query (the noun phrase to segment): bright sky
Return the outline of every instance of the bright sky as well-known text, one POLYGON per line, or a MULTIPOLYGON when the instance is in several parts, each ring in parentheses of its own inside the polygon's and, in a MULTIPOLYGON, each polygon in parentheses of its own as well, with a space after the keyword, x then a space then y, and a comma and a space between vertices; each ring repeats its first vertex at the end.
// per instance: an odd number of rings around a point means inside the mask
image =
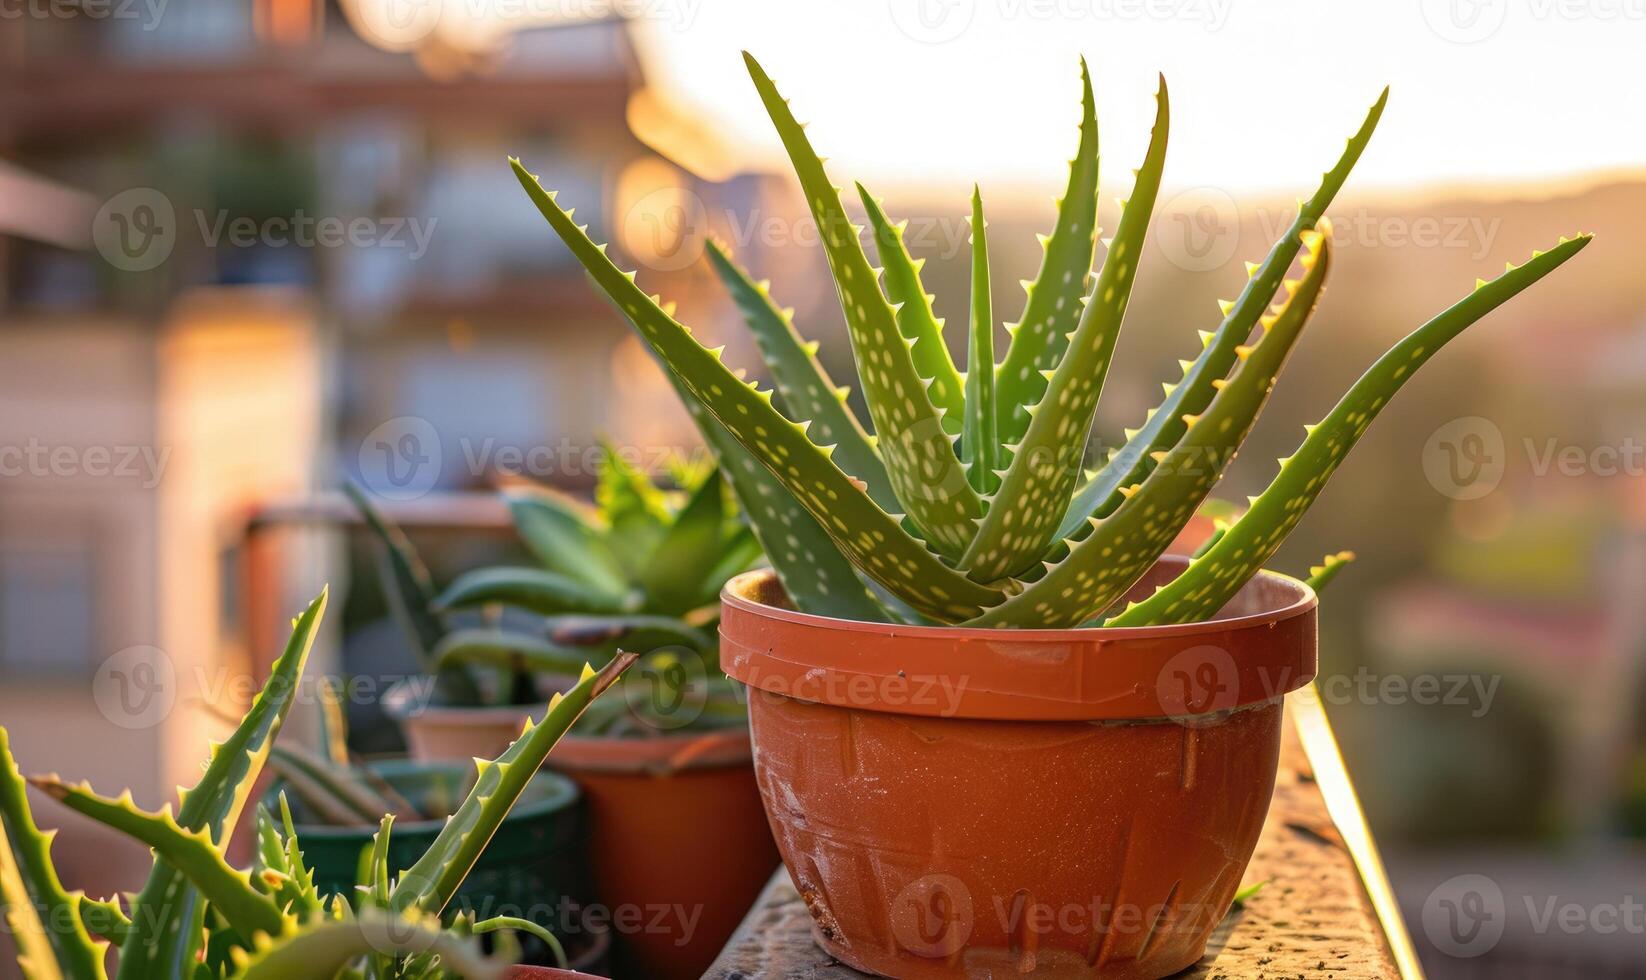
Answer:
POLYGON ((1094 73, 1107 186, 1139 162, 1152 116, 1156 72, 1164 72, 1171 90, 1172 124, 1167 185, 1307 192, 1385 83, 1393 86, 1389 108, 1353 183, 1359 189, 1520 180, 1646 166, 1646 0, 834 0, 804 3, 775 0, 630 0, 644 15, 640 34, 657 82, 776 164, 780 150, 746 75, 738 50, 751 49, 793 104, 836 179, 859 177, 889 186, 927 179, 965 191, 972 179, 997 185, 1060 186, 1077 137, 1079 55, 1085 54, 1094 73))

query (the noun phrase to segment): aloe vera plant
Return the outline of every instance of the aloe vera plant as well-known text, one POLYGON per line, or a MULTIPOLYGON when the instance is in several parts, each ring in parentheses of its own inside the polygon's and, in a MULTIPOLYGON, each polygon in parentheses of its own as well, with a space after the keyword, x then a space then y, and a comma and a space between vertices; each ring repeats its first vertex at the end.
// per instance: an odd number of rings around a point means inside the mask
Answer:
POLYGON ((316 891, 283 799, 279 818, 259 806, 255 822, 256 844, 251 868, 235 868, 226 857, 229 835, 292 703, 327 598, 323 592, 293 623, 293 636, 251 708, 227 740, 214 744, 202 780, 182 793, 182 805, 153 811, 140 808, 127 791, 114 798, 52 775, 24 780, 10 751, 8 733, 0 727, 0 898, 19 947, 19 965, 26 980, 102 980, 109 944, 119 945, 118 975, 141 980, 322 977, 373 978, 500 977, 518 943, 509 934, 495 944, 505 955, 483 955, 474 935, 505 930, 533 933, 558 950, 553 936, 534 923, 508 918, 482 920, 446 909, 458 886, 551 748, 593 700, 635 660, 620 654, 599 672, 586 666, 577 684, 549 704, 541 721, 527 723, 518 739, 495 761, 477 760, 475 785, 424 855, 397 875, 386 864, 393 814, 384 814, 354 895, 321 895, 316 891), (28 782, 71 809, 151 847, 156 859, 149 886, 124 905, 65 890, 51 859, 52 833, 37 826, 26 792, 28 782))
MULTIPOLYGON (((531 675, 575 672, 586 662, 604 663, 618 649, 693 659, 698 670, 673 672, 709 678, 701 718, 706 725, 741 719, 741 706, 717 668, 717 595, 727 579, 758 564, 762 550, 714 467, 674 467, 675 490, 666 490, 609 445, 602 447, 594 506, 546 487, 510 488, 506 495, 516 532, 541 567, 487 567, 461 574, 437 595, 410 541, 354 487, 349 492, 383 547, 383 584, 396 610, 416 609, 401 618, 436 679, 460 676, 458 702, 478 701, 481 687, 473 671, 491 668, 510 680, 498 688, 529 702, 534 693, 531 675), (453 617, 476 612, 490 621, 452 626, 453 617), (511 609, 514 617, 493 615, 511 609)), ((583 728, 613 729, 633 722, 615 698, 591 713, 583 728)), ((671 672, 663 669, 655 679, 667 681, 671 672)))
POLYGON ((1129 301, 1161 183, 1170 118, 1166 85, 1160 81, 1152 137, 1094 278, 1099 154, 1094 102, 1085 65, 1079 143, 1045 254, 1002 358, 994 358, 995 316, 981 194, 974 190, 971 213, 973 277, 965 371, 956 367, 900 230, 870 193, 858 186, 879 259, 877 268, 805 132, 759 63, 744 55, 754 84, 797 173, 834 278, 869 413, 868 425, 857 419, 767 285, 756 282, 716 245, 710 262, 736 299, 766 358, 774 390, 745 379, 625 273, 519 161, 510 161, 524 189, 560 237, 660 360, 717 453, 792 601, 803 610, 847 618, 1021 628, 1184 623, 1213 616, 1273 554, 1375 416, 1415 371, 1458 333, 1575 255, 1590 239, 1579 234, 1508 268, 1398 343, 1349 389, 1246 511, 1180 577, 1137 602, 1120 603, 1205 500, 1256 420, 1321 294, 1332 250, 1326 210, 1365 148, 1385 107, 1385 91, 1287 228, 1249 275, 1160 402, 1095 471, 1083 470, 1095 411, 1129 301))

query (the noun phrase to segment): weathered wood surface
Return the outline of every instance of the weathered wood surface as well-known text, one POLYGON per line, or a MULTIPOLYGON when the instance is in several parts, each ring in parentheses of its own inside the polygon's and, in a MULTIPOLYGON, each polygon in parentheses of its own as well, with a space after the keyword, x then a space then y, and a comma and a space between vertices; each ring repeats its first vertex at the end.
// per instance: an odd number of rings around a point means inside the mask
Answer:
MULTIPOLYGON (((1179 976, 1209 980, 1396 980, 1399 976, 1355 867, 1334 826, 1293 727, 1287 723, 1273 804, 1245 880, 1268 882, 1261 891, 1222 923, 1204 960, 1179 976)), ((863 975, 833 960, 812 942, 810 917, 784 870, 779 870, 704 980, 860 980, 863 975)))

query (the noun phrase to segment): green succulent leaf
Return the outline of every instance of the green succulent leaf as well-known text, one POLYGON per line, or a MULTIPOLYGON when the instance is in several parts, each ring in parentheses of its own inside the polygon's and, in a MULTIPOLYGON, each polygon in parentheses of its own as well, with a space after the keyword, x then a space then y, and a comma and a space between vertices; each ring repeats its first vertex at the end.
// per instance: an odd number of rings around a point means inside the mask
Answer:
POLYGON ((1301 247, 1303 233, 1315 228, 1369 142, 1384 109, 1389 92, 1384 90, 1334 166, 1323 175, 1322 182, 1310 199, 1302 202, 1292 223, 1271 248, 1262 263, 1252 269, 1237 301, 1222 305, 1223 318, 1216 330, 1203 336, 1203 349, 1193 362, 1185 362, 1182 380, 1166 386, 1165 399, 1150 412, 1139 429, 1127 431, 1127 440, 1090 481, 1077 491, 1057 534, 1061 538, 1083 539, 1090 531, 1089 517, 1106 517, 1122 504, 1121 489, 1140 483, 1154 464, 1154 454, 1174 446, 1187 428, 1182 417, 1202 413, 1215 395, 1214 383, 1226 377, 1236 362, 1236 348, 1244 343, 1272 300, 1301 247))
POLYGON ((1253 348, 1242 348, 1240 368, 1218 392, 1204 414, 1190 420, 1185 436, 1164 456, 1141 485, 1131 489, 1121 508, 1095 527, 1091 536, 1071 546, 1068 557, 1013 599, 980 617, 977 624, 1024 627, 1076 625, 1103 611, 1145 573, 1192 516, 1244 440, 1316 304, 1329 267, 1329 237, 1309 231, 1302 283, 1287 283, 1288 300, 1279 311, 1261 319, 1262 337, 1253 348))
POLYGON ((477 760, 474 787, 448 820, 428 850, 395 882, 390 905, 400 913, 415 910, 438 915, 450 901, 477 858, 557 742, 595 698, 613 684, 636 659, 634 654, 621 654, 598 671, 585 667, 579 682, 566 693, 554 695, 541 722, 528 719, 520 736, 494 761, 477 760))
POLYGON ((720 559, 720 549, 725 519, 723 485, 717 473, 699 484, 639 576, 639 583, 647 598, 646 607, 670 615, 679 615, 698 605, 705 581, 720 559))
POLYGON ((7 730, 0 726, 0 887, 0 895, 21 959, 27 959, 25 973, 29 978, 65 976, 73 980, 100 980, 104 975, 104 945, 93 940, 83 923, 85 897, 64 889, 49 853, 55 832, 42 832, 34 821, 24 780, 11 753, 7 730))
POLYGON ((276 935, 283 931, 288 920, 271 899, 253 887, 248 874, 229 865, 209 829, 187 830, 173 816, 169 804, 156 813, 137 808, 128 789, 115 799, 98 795, 87 784, 69 785, 53 777, 34 777, 29 782, 77 812, 136 839, 154 849, 158 855, 183 872, 233 928, 243 936, 276 935))
POLYGON ((596 497, 601 516, 607 524, 607 541, 609 549, 630 580, 637 575, 654 552, 673 519, 664 494, 644 472, 608 441, 602 440, 596 497))
POLYGON ((546 944, 551 952, 559 969, 567 969, 568 961, 563 946, 550 930, 531 920, 508 916, 497 916, 475 923, 472 931, 477 935, 485 934, 505 929, 524 932, 534 936, 546 944))
POLYGON ((1349 551, 1341 551, 1324 557, 1321 564, 1310 567, 1306 582, 1318 595, 1335 579, 1342 569, 1355 559, 1354 553, 1349 551))
MULTIPOLYGON (((571 646, 519 631, 481 628, 458 630, 449 635, 438 650, 438 662, 444 664, 480 664, 499 668, 555 674, 576 674, 593 655, 589 646, 571 646)), ((616 648, 603 643, 599 648, 612 653, 616 648)))
POLYGON ((968 479, 979 493, 992 493, 999 482, 995 472, 1006 465, 998 436, 995 397, 994 325, 986 227, 980 189, 974 184, 971 219, 971 292, 969 336, 970 340, 965 385, 962 457, 968 464, 968 479))
POLYGON ((1380 410, 1424 363, 1463 330, 1568 260, 1589 243, 1589 235, 1578 235, 1545 252, 1534 252, 1532 259, 1489 282, 1480 281, 1472 293, 1398 342, 1365 372, 1324 419, 1312 426, 1296 454, 1282 461, 1278 475, 1263 493, 1252 499, 1247 511, 1204 556, 1194 561, 1182 575, 1109 621, 1115 627, 1192 622, 1212 617, 1271 558, 1380 410))
POLYGON ((932 306, 934 296, 926 292, 920 274, 926 259, 914 259, 908 252, 904 238, 908 221, 890 223, 881 205, 859 182, 856 187, 874 233, 876 248, 884 270, 884 287, 895 312, 895 319, 909 347, 918 377, 929 379, 926 392, 939 412, 943 428, 951 437, 960 435, 964 413, 963 381, 955 367, 943 336, 944 321, 936 316, 932 306))
POLYGON ((940 407, 934 405, 926 387, 933 379, 921 375, 909 340, 902 333, 893 310, 878 286, 879 272, 871 266, 833 184, 787 104, 758 63, 745 52, 749 72, 795 168, 818 229, 833 274, 877 438, 877 446, 898 499, 926 540, 947 557, 956 558, 965 548, 983 508, 957 457, 940 407))
POLYGON ((672 374, 670 379, 704 437, 721 461, 722 470, 733 489, 753 532, 792 601, 805 610, 819 615, 873 622, 889 621, 889 614, 860 581, 853 566, 820 523, 770 470, 753 456, 723 424, 706 410, 672 374))
POLYGON ((339 815, 334 821, 349 825, 368 825, 384 813, 394 809, 393 805, 355 775, 353 770, 334 767, 323 758, 298 745, 275 745, 271 751, 271 764, 296 794, 317 809, 339 815))
POLYGON ((87 897, 82 897, 79 903, 79 912, 82 923, 89 933, 117 945, 123 942, 131 927, 131 922, 129 918, 116 900, 100 900, 87 897))
POLYGON ((996 373, 996 408, 998 437, 1003 445, 1019 443, 1030 426, 1028 407, 1041 403, 1047 382, 1042 372, 1056 368, 1081 315, 1080 300, 1087 295, 1098 233, 1097 220, 1099 147, 1094 98, 1088 68, 1082 58, 1082 112, 1077 153, 1071 164, 1067 189, 1058 203, 1058 214, 1052 235, 1041 239, 1045 255, 1034 283, 1024 285, 1028 295, 1018 324, 1006 324, 1012 340, 996 373))
MULTIPOLYGON (((299 682, 328 599, 324 589, 293 622, 293 631, 279 660, 272 666, 270 676, 235 732, 214 749, 203 776, 192 789, 185 792, 175 820, 187 832, 206 831, 214 841, 232 829, 262 768, 275 738, 296 697, 299 682)), ((118 978, 128 980, 151 976, 182 976, 197 958, 205 905, 198 890, 182 871, 161 854, 132 906, 132 927, 120 950, 118 978)))
MULTIPOLYGON (((253 951, 236 950, 234 955, 237 980, 289 980, 300 977, 348 976, 350 966, 365 957, 391 954, 408 957, 426 953, 438 958, 440 969, 465 980, 503 980, 507 964, 486 958, 474 941, 442 929, 439 919, 404 916, 367 908, 355 918, 338 921, 313 921, 274 940, 259 942, 253 951)), ((419 975, 407 970, 406 977, 419 975)))
POLYGON ((714 648, 715 641, 708 632, 674 617, 635 614, 631 615, 571 615, 548 617, 543 622, 544 632, 548 639, 559 645, 614 651, 619 648, 640 652, 659 646, 682 645, 703 652, 714 648))
POLYGON ((598 516, 589 512, 586 506, 559 492, 546 488, 507 491, 506 498, 516 530, 527 547, 546 569, 576 581, 591 590, 619 603, 629 588, 627 575, 603 537, 598 516))
POLYGON ((439 609, 455 609, 495 603, 518 607, 547 615, 574 611, 617 612, 636 603, 634 598, 615 601, 608 595, 591 590, 581 582, 557 573, 538 568, 499 566, 471 570, 456 578, 434 602, 439 609))
MULTIPOLYGON (((599 285, 617 303, 686 392, 716 418, 755 459, 778 476, 787 493, 800 502, 854 565, 883 580, 911 605, 942 618, 970 615, 1000 598, 1000 591, 974 583, 950 568, 901 528, 898 519, 883 511, 807 437, 806 428, 783 417, 771 405, 771 393, 745 383, 722 364, 718 353, 705 349, 596 247, 535 179, 514 161, 517 177, 547 219, 599 285)), ((762 541, 775 564, 783 554, 786 585, 797 562, 787 562, 787 534, 775 541, 764 535, 762 541)), ((761 500, 739 495, 751 516, 759 512, 761 500)))
POLYGON ((1013 447, 1014 454, 977 533, 960 562, 974 580, 986 582, 1022 572, 1031 567, 1053 541, 1066 504, 1081 475, 1085 447, 1099 397, 1125 315, 1163 171, 1170 121, 1168 93, 1162 76, 1157 96, 1157 113, 1147 153, 1099 276, 1060 362, 1051 376, 1020 445, 1013 447))
MULTIPOLYGON (((732 578, 757 566, 764 554, 759 541, 752 528, 746 524, 740 524, 721 545, 718 559, 706 575, 693 603, 693 607, 716 603, 724 584, 732 578)), ((731 486, 731 478, 728 472, 726 483, 731 486)))
POLYGON ((848 475, 864 482, 871 498, 889 512, 900 508, 883 464, 874 447, 874 442, 846 403, 848 389, 835 386, 815 356, 817 343, 804 341, 793 325, 792 312, 778 307, 770 297, 768 284, 756 282, 728 256, 718 243, 710 239, 706 247, 713 266, 743 314, 788 410, 796 417, 812 420, 808 435, 821 445, 835 445, 832 460, 848 475))

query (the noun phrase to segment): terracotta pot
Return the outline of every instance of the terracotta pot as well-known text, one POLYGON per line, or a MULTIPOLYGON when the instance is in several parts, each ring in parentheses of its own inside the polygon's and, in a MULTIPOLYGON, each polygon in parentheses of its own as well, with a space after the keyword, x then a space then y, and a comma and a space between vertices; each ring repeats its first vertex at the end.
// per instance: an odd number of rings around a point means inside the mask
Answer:
MULTIPOLYGON (((588 863, 592 873, 596 906, 607 916, 616 939, 614 955, 623 974, 657 980, 696 980, 711 963, 779 863, 755 782, 747 727, 646 737, 563 737, 546 765, 575 779, 588 801, 588 863)), ((385 710, 399 721, 415 758, 496 758, 519 732, 526 717, 541 706, 451 707, 418 704, 410 685, 397 685, 384 695, 385 710)))
POLYGON ((589 802, 590 855, 597 903, 609 913, 619 975, 657 980, 694 980, 704 974, 779 863, 755 783, 748 729, 740 728, 643 738, 565 738, 550 757, 549 765, 577 779, 589 802))
MULTIPOLYGON (((1278 760, 1282 696, 1312 679, 1316 666, 1315 597, 1303 583, 1267 572, 1248 584, 1217 620, 1187 626, 1105 630, 998 630, 897 626, 843 621, 793 612, 771 572, 755 572, 734 579, 723 594, 722 666, 749 687, 757 779, 779 850, 812 914, 816 939, 829 954, 863 971, 904 978, 1018 975, 1120 978, 1162 978, 1194 964, 1230 904, 1264 821, 1278 760)), ((1141 596, 1185 567, 1187 559, 1166 557, 1133 594, 1141 596)))

